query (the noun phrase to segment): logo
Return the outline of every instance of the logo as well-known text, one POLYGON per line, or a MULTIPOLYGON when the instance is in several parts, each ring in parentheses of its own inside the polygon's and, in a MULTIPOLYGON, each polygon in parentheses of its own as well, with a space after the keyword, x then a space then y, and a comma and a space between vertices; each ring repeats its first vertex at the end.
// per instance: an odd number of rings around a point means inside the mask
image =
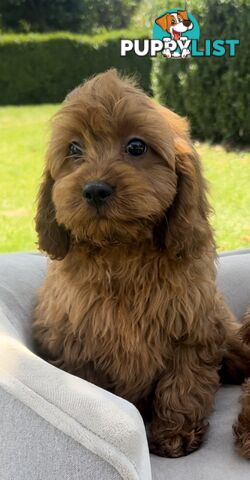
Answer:
POLYGON ((199 43, 200 37, 200 28, 198 22, 192 13, 188 12, 187 9, 176 8, 168 10, 156 18, 153 26, 152 39, 146 39, 142 40, 136 39, 132 40, 126 39, 121 39, 121 56, 125 56, 132 52, 139 56, 147 56, 154 57, 158 54, 162 54, 166 58, 208 57, 222 57, 226 55, 233 58, 236 54, 236 48, 241 42, 237 39, 205 39, 202 47, 199 43))
POLYGON ((166 47, 162 52, 167 58, 176 57, 180 57, 184 58, 191 55, 191 44, 193 40, 198 41, 200 37, 200 29, 197 21, 193 15, 184 10, 173 9, 168 11, 156 19, 153 28, 153 39, 163 41, 166 47))

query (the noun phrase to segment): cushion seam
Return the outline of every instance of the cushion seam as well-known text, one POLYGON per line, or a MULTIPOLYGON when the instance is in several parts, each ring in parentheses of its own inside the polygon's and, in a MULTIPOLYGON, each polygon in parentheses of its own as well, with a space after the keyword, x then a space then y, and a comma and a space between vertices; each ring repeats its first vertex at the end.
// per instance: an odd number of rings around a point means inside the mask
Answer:
MULTIPOLYGON (((137 470, 136 466, 133 461, 126 456, 117 446, 110 442, 104 439, 97 433, 92 431, 91 429, 84 425, 62 409, 47 399, 43 397, 40 393, 35 392, 34 390, 18 379, 10 375, 17 382, 21 384, 24 388, 38 396, 45 402, 57 409, 63 414, 70 418, 70 419, 74 421, 82 428, 87 430, 93 435, 98 437, 101 441, 111 445, 114 448, 124 457, 129 461, 133 467, 135 471, 137 477, 139 480, 139 474, 137 470)), ((83 444, 79 440, 75 440, 72 436, 64 432, 60 428, 53 425, 56 428, 61 431, 66 435, 76 441, 81 445, 83 444)), ((34 411, 42 418, 45 418, 37 412, 31 406, 27 406, 34 411)), ((121 477, 125 479, 117 469, 117 468, 112 465, 121 477)), ((17 400, 21 401, 16 395, 12 393, 17 400)), ((8 392, 1 383, 1 388, 8 392)), ((104 460, 108 463, 105 458, 101 457, 104 460)), ((91 451, 89 448, 84 446, 84 447, 91 451)))
MULTIPOLYGON (((0 391, 1 389, 16 400, 22 404, 27 408, 33 412, 39 417, 47 424, 51 426, 60 432, 67 437, 69 437, 75 442, 82 447, 87 448, 85 449, 89 451, 94 455, 101 458, 104 462, 112 467, 118 474, 121 478, 124 478, 121 474, 117 469, 117 468, 110 464, 107 460, 96 453, 93 452, 87 447, 67 433, 66 433, 58 427, 53 424, 52 424, 35 410, 31 407, 22 402, 15 394, 11 393, 6 389, 4 387, 1 383, 0 385, 0 391)), ((20 383, 26 387, 26 385, 21 382, 20 383)))

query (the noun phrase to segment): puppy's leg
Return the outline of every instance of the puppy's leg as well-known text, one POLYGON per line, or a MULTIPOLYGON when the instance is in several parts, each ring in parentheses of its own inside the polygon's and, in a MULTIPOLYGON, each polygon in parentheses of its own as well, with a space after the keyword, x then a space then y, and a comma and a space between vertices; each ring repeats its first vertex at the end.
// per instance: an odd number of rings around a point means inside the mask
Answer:
POLYGON ((211 360, 209 350, 200 349, 200 351, 190 347, 181 347, 175 355, 174 361, 170 369, 159 381, 156 387, 153 405, 153 419, 150 426, 149 439, 149 446, 151 452, 161 456, 172 457, 177 457, 186 455, 197 449, 200 445, 208 427, 207 416, 211 411, 213 404, 214 396, 219 384, 219 378, 216 366, 211 360))
POLYGON ((63 369, 65 368, 63 358, 63 343, 64 339, 61 334, 38 318, 33 323, 33 336, 35 352, 42 358, 53 365, 63 369))
POLYGON ((241 399, 241 403, 242 407, 237 421, 234 425, 235 442, 237 449, 241 455, 249 459, 250 459, 250 378, 244 383, 243 387, 243 394, 241 399))
MULTIPOLYGON (((235 442, 237 449, 241 455, 249 459, 250 459, 250 379, 249 377, 243 385, 243 394, 241 400, 241 411, 236 422, 233 427, 235 436, 235 442)), ((248 353, 248 369, 250 362, 250 311, 245 316, 243 325, 239 332, 244 347, 248 353)), ((250 374, 248 371, 248 375, 250 374)))
POLYGON ((227 383, 242 384, 250 375, 250 312, 247 312, 243 319, 242 327, 237 321, 232 321, 228 324, 226 344, 225 355, 224 353, 222 367, 220 371, 220 378, 223 383, 227 383))

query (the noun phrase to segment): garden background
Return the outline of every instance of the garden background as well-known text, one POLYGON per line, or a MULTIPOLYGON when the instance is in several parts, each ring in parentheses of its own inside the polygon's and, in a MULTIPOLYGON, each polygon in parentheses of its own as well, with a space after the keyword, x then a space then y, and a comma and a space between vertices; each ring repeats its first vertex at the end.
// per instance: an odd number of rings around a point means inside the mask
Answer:
POLYGON ((250 246, 249 210, 250 200, 250 118, 249 114, 250 98, 250 0, 195 0, 187 2, 190 11, 196 16, 202 32, 201 45, 204 38, 236 38, 241 40, 235 57, 201 58, 169 60, 159 56, 152 61, 149 57, 120 56, 120 38, 149 38, 155 18, 169 8, 184 8, 185 1, 113 0, 0 0, 0 244, 0 251, 36 250, 36 240, 33 218, 35 209, 35 199, 48 138, 49 120, 67 93, 89 76, 114 66, 123 72, 136 74, 140 84, 151 95, 190 120, 192 135, 203 162, 205 175, 210 183, 210 197, 215 213, 210 219, 214 226, 219 251, 250 246))

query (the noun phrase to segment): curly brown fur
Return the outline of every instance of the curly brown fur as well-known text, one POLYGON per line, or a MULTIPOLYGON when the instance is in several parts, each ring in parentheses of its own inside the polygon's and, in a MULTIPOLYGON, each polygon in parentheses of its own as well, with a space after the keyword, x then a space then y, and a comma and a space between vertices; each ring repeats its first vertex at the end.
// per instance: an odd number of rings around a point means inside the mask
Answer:
MULTIPOLYGON (((241 455, 249 459, 250 459, 250 376, 245 382, 242 387, 243 393, 241 400, 241 411, 238 417, 237 421, 234 425, 235 442, 238 450, 241 455)), ((245 348, 248 348, 248 375, 250 375, 250 310, 243 320, 243 325, 239 333, 245 348)))
POLYGON ((40 248, 45 249, 52 258, 47 277, 40 291, 34 319, 34 332, 40 351, 51 362, 67 371, 97 384, 134 403, 142 413, 151 412, 149 439, 151 451, 160 455, 174 457, 190 453, 199 446, 207 429, 207 420, 219 382, 218 369, 227 344, 238 328, 216 289, 215 251, 212 231, 208 221, 209 207, 199 159, 190 141, 187 121, 153 101, 130 80, 119 77, 115 71, 109 71, 86 82, 70 94, 54 120, 52 136, 47 155, 44 180, 40 190, 36 221, 40 248), (101 209, 94 208, 82 197, 82 189, 88 182, 107 181, 115 190, 101 209), (123 148, 131 137, 142 138, 150 148, 141 158, 131 158, 123 148), (83 150, 76 162, 68 154, 68 145, 74 140, 80 141, 83 150))

